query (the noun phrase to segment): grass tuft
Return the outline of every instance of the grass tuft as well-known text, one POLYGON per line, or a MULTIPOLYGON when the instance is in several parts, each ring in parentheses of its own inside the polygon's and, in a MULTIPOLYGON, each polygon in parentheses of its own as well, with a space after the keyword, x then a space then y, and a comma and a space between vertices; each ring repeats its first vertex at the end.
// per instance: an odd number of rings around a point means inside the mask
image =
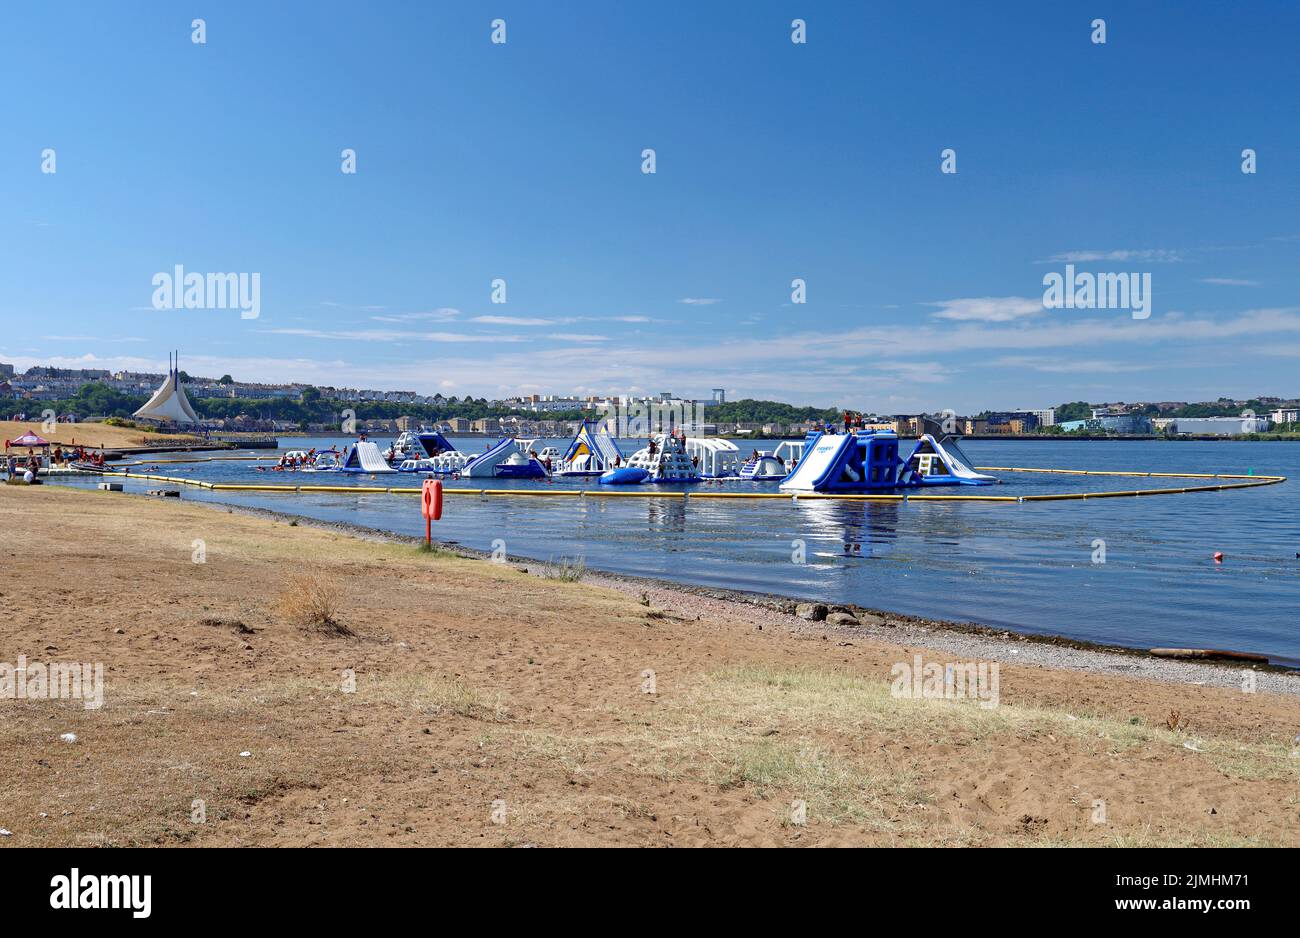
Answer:
POLYGON ((543 576, 547 579, 556 580, 564 582, 579 582, 585 577, 585 557, 571 558, 561 557, 558 562, 547 562, 543 568, 543 576))
POLYGON ((331 577, 321 570, 311 570, 290 577, 277 598, 277 608, 281 618, 297 626, 336 635, 350 636, 354 634, 350 628, 341 622, 339 617, 342 604, 341 592, 331 577))

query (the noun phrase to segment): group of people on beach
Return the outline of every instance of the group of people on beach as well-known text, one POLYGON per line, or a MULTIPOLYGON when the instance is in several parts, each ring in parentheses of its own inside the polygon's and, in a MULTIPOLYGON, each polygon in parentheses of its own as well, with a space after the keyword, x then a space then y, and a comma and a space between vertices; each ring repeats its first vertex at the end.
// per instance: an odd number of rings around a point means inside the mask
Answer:
POLYGON ((102 469, 106 463, 102 452, 88 451, 83 445, 65 451, 61 445, 56 445, 49 453, 48 457, 44 457, 33 448, 28 448, 25 456, 14 453, 7 453, 4 460, 4 468, 9 478, 25 477, 30 472, 33 477, 48 463, 49 467, 60 466, 67 464, 78 465, 102 469))

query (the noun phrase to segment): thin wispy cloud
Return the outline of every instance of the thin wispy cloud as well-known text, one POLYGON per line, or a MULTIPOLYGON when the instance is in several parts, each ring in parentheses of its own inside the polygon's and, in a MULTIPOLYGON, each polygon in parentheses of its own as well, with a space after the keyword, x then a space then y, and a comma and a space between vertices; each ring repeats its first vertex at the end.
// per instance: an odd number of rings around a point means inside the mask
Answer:
POLYGON ((1042 313, 1044 309, 1042 298, 1008 297, 993 297, 963 298, 940 301, 925 304, 939 308, 939 312, 932 314, 934 318, 955 321, 990 322, 1007 322, 1042 313))
POLYGON ((722 299, 716 298, 701 298, 687 297, 679 300, 678 303, 695 306, 707 306, 720 303, 722 299))
POLYGON ((560 321, 544 318, 491 315, 474 316, 468 321, 476 323, 498 325, 527 326, 550 326, 558 324, 560 321))
POLYGON ((1149 366, 1145 363, 1125 362, 1103 359, 1074 359, 1028 356, 1006 356, 989 363, 993 367, 1025 369, 1043 373, 1062 374, 1120 373, 1141 372, 1149 370, 1149 366))
POLYGON ((318 339, 363 342, 389 342, 414 341, 457 343, 488 343, 525 341, 522 336, 483 335, 437 331, 433 332, 424 332, 404 330, 324 330, 289 328, 257 330, 266 334, 295 336, 318 339))
POLYGON ((1127 262, 1165 263, 1177 263, 1183 260, 1183 251, 1160 249, 1131 250, 1125 249, 1118 250, 1081 250, 1058 253, 1039 263, 1127 262))
POLYGON ((455 308, 444 307, 425 311, 369 317, 375 321, 399 323, 403 322, 424 321, 432 321, 441 322, 455 320, 461 315, 461 311, 455 308))
POLYGON ((1242 279, 1224 278, 1204 278, 1199 281, 1206 284, 1226 286, 1245 287, 1257 287, 1261 285, 1258 281, 1242 279))

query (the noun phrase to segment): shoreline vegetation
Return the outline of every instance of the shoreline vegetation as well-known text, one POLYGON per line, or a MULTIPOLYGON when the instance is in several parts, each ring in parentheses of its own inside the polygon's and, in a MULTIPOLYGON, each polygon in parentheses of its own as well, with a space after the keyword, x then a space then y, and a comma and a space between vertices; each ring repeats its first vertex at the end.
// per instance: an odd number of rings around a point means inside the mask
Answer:
POLYGON ((941 622, 857 612, 858 626, 809 621, 766 602, 587 571, 576 558, 490 563, 445 544, 425 553, 401 538, 223 505, 45 486, 0 491, 0 527, 9 532, 1 594, 9 612, 3 661, 103 662, 103 709, 87 711, 77 700, 1 700, 0 821, 8 845, 871 845, 1300 845, 1296 791, 1300 775, 1300 676, 1260 670, 1255 693, 1242 692, 1242 670, 946 629, 941 622), (898 693, 897 667, 924 662, 997 664, 997 700, 927 699, 898 693))
MULTIPOLYGON (((191 433, 169 432, 144 424, 113 418, 113 422, 86 421, 75 423, 58 423, 50 434, 42 430, 40 421, 0 421, 0 434, 11 440, 30 430, 51 441, 66 445, 72 440, 80 438, 82 445, 104 445, 109 449, 123 451, 139 446, 156 452, 161 445, 175 443, 178 449, 211 443, 191 433)), ((1187 436, 1139 435, 1124 436, 1097 434, 984 434, 960 436, 962 440, 991 441, 1085 442, 1090 441, 1122 442, 1139 441, 1189 442, 1196 441, 1229 442, 1300 442, 1300 433, 1266 433, 1228 436, 1191 435, 1187 436)), ((310 431, 277 431, 273 433, 250 431, 221 431, 220 441, 237 447, 241 439, 298 438, 345 437, 343 433, 333 434, 310 431)), ((722 437, 738 443, 789 439, 789 435, 731 434, 722 437)), ((500 434, 467 431, 454 434, 457 438, 500 439, 500 434)))
MULTIPOLYGON (((255 413, 258 421, 297 425, 297 432, 312 435, 311 427, 341 426, 345 412, 362 427, 368 422, 390 422, 405 417, 430 426, 456 418, 468 420, 513 418, 554 420, 567 423, 600 419, 604 415, 595 408, 537 412, 522 410, 501 401, 437 396, 435 403, 342 399, 328 396, 329 390, 305 385, 296 386, 298 396, 254 397, 195 396, 191 402, 202 420, 232 420, 255 413)), ((742 423, 754 428, 751 432, 720 435, 733 439, 774 440, 803 436, 793 427, 840 422, 841 409, 791 405, 783 401, 744 399, 706 405, 709 423, 739 428, 742 423), (782 432, 760 432, 765 424, 779 428, 782 432)), ((70 398, 30 402, 32 406, 133 427, 132 415, 147 401, 147 395, 124 392, 96 380, 80 386, 70 398)), ((1288 429, 1223 437, 1200 434, 1169 436, 1164 433, 1121 435, 1082 429, 1066 433, 1054 425, 1036 433, 972 434, 965 439, 1193 439, 1300 440, 1300 425, 1280 424, 1288 429)), ((1149 404, 1132 411, 1136 415, 1181 417, 1236 416, 1245 408, 1250 412, 1267 412, 1269 405, 1257 399, 1238 401, 1221 398, 1217 401, 1192 403, 1165 410, 1149 404)), ((1091 405, 1083 400, 1055 405, 1056 423, 1091 417, 1091 405)), ((182 383, 195 380, 182 371, 182 383)), ((984 410, 976 419, 990 414, 984 410)))

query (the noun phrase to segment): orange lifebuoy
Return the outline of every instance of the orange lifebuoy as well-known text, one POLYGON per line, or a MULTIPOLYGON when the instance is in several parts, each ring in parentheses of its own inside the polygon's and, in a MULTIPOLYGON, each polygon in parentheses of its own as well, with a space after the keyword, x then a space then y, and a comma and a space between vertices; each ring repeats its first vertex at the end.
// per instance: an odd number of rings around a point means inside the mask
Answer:
POLYGON ((443 496, 443 486, 441 480, 431 479, 426 479, 423 485, 422 492, 422 515, 427 520, 440 520, 442 512, 443 496))

